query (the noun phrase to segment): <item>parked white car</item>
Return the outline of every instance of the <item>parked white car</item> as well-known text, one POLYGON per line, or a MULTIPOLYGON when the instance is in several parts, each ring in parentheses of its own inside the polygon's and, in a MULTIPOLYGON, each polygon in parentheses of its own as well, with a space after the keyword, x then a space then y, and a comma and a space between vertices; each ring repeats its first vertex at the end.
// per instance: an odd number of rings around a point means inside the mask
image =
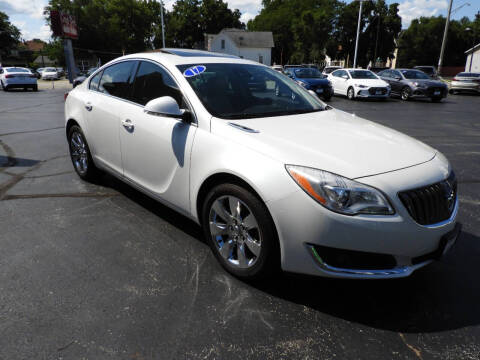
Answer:
POLYGON ((350 100, 354 100, 356 98, 382 98, 384 99, 389 97, 391 89, 389 84, 383 80, 379 78, 376 74, 369 70, 359 69, 340 69, 334 71, 328 75, 328 79, 331 81, 335 95, 346 95, 350 100))
POLYGON ((20 67, 5 67, 0 69, 0 83, 3 90, 6 91, 13 88, 23 88, 24 90, 31 89, 38 92, 37 79, 36 77, 29 69, 20 67))
POLYGON ((44 80, 56 80, 60 79, 60 76, 56 68, 51 67, 47 67, 46 69, 45 67, 41 73, 41 79, 44 80))
POLYGON ((73 165, 81 179, 96 180, 100 170, 108 172, 200 224, 207 240, 218 260, 230 273, 242 278, 258 278, 270 275, 278 268, 292 272, 342 278, 392 278, 408 276, 415 270, 442 256, 454 243, 460 230, 456 222, 458 207, 455 175, 447 159, 438 151, 412 138, 380 125, 331 108, 293 81, 267 66, 222 54, 191 50, 164 49, 161 53, 142 53, 121 57, 103 66, 69 93, 65 106, 66 133, 73 165))

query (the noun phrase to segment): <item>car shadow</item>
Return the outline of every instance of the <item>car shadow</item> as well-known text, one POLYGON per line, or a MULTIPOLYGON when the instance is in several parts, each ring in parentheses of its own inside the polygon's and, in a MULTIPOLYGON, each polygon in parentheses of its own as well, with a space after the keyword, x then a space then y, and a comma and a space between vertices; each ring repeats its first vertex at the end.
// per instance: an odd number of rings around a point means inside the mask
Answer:
MULTIPOLYGON (((477 260, 480 254, 480 237, 466 232, 461 234, 456 244, 445 258, 417 271, 407 278, 388 280, 350 280, 334 279, 285 273, 280 273, 272 279, 262 282, 242 283, 247 289, 252 287, 271 296, 304 306, 332 316, 378 329, 406 333, 421 333, 446 331, 480 324, 480 282, 478 278, 480 267, 477 260)), ((145 209, 197 240, 204 243, 202 232, 198 224, 175 211, 163 205, 106 173, 102 178, 101 185, 110 187, 145 209)))

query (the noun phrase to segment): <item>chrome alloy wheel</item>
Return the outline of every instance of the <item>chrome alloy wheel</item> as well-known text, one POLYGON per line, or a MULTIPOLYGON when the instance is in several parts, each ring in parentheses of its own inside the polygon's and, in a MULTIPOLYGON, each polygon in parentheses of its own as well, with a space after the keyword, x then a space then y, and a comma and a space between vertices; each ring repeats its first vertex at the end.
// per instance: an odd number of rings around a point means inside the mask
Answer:
POLYGON ((210 233, 218 251, 223 258, 232 266, 240 268, 248 268, 254 265, 260 254, 262 242, 260 230, 257 221, 249 207, 239 199, 230 195, 218 197, 211 206, 209 214, 209 223, 210 233))
POLYGON ((74 131, 71 136, 70 143, 71 155, 73 163, 77 171, 81 174, 85 174, 88 170, 88 153, 86 145, 82 135, 78 131, 74 131))

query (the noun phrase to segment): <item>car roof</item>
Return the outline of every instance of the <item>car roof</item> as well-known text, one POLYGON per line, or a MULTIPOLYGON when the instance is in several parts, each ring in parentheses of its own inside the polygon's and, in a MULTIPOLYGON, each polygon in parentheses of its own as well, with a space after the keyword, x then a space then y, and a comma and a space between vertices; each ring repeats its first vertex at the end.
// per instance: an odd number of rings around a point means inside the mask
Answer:
POLYGON ((192 49, 168 49, 163 49, 140 53, 130 54, 113 60, 108 64, 125 59, 137 59, 142 58, 157 61, 165 65, 172 65, 172 66, 189 64, 210 63, 236 63, 253 64, 261 66, 265 66, 265 65, 252 61, 240 58, 232 55, 192 49))

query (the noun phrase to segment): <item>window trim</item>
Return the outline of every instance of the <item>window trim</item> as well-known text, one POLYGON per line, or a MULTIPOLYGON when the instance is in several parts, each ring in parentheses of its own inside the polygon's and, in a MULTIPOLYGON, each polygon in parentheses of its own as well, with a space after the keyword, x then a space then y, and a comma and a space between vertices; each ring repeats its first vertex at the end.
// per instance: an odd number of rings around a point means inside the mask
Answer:
MULTIPOLYGON (((90 84, 93 78, 98 72, 103 71, 109 67, 115 65, 119 63, 128 61, 132 61, 136 62, 134 72, 133 81, 134 81, 138 71, 141 61, 149 62, 160 67, 166 71, 170 76, 177 86, 188 106, 188 109, 191 113, 193 117, 193 121, 189 124, 191 125, 198 126, 198 119, 194 108, 189 98, 185 94, 180 85, 178 81, 169 69, 160 63, 154 60, 145 58, 130 58, 126 59, 121 59, 112 63, 103 66, 96 70, 90 77, 87 90, 93 92, 122 101, 124 101, 128 103, 139 107, 143 109, 145 106, 132 101, 127 99, 121 98, 108 94, 90 89, 90 84)), ((181 118, 177 120, 182 121, 181 118)), ((103 77, 103 73, 100 79, 103 77)))

